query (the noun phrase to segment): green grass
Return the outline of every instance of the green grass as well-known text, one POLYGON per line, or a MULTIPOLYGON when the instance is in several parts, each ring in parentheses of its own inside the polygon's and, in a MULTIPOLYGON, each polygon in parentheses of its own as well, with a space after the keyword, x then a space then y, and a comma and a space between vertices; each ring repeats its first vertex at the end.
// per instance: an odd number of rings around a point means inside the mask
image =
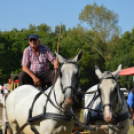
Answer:
POLYGON ((134 134, 134 126, 132 125, 131 124, 131 118, 129 124, 130 122, 130 128, 128 134, 134 134))

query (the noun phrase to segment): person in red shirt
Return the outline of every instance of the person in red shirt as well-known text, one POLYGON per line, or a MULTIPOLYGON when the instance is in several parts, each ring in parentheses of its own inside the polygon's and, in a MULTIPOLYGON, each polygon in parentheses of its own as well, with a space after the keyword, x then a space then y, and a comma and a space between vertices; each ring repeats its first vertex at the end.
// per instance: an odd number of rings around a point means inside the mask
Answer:
POLYGON ((41 45, 40 42, 39 36, 36 34, 31 34, 29 37, 29 46, 26 48, 25 49, 23 53, 22 66, 22 72, 20 72, 19 77, 19 82, 20 86, 25 84, 29 84, 37 86, 41 85, 42 82, 47 84, 49 86, 53 85, 55 82, 54 77, 55 79, 55 70, 49 70, 49 66, 48 63, 50 63, 54 65, 54 69, 58 69, 58 66, 57 61, 55 57, 52 53, 45 45, 41 45))

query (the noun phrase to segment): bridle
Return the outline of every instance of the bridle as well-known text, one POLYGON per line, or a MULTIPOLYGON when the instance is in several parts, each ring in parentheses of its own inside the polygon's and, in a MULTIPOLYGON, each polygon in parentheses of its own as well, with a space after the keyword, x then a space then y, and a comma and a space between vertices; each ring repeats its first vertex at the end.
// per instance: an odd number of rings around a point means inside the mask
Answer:
MULTIPOLYGON (((89 122, 93 122, 99 120, 104 121, 103 115, 104 109, 107 105, 108 106, 113 110, 113 121, 110 123, 115 124, 119 124, 119 122, 123 121, 131 117, 129 116, 128 112, 129 111, 127 111, 123 113, 121 112, 123 108, 124 103, 125 103, 124 101, 123 94, 122 94, 118 83, 115 77, 111 74, 112 75, 107 77, 104 75, 100 80, 100 82, 97 87, 97 91, 91 92, 90 91, 85 94, 92 94, 94 93, 94 95, 92 99, 88 105, 84 108, 82 109, 88 109, 88 111, 92 111, 97 113, 98 114, 92 117, 91 116, 89 121, 88 119, 86 122, 87 125, 89 122), (104 104, 104 102, 102 100, 101 88, 100 87, 101 84, 104 79, 110 79, 115 81, 116 83, 116 87, 115 87, 116 89, 115 90, 117 91, 117 95, 115 99, 116 102, 115 105, 109 104, 111 103, 104 104), (92 109, 94 103, 100 96, 100 109, 92 109), (102 111, 101 109, 102 107, 102 111), (97 95, 96 93, 97 92, 97 95)), ((123 125, 122 127, 124 127, 123 125)))
MULTIPOLYGON (((78 71, 77 80, 78 78, 77 82, 76 87, 73 87, 72 85, 64 87, 63 89, 63 85, 61 80, 59 81, 61 81, 60 86, 61 84, 61 88, 62 94, 66 94, 65 93, 68 88, 70 88, 75 94, 73 94, 73 99, 72 97, 73 101, 76 97, 75 96, 76 92, 77 93, 78 86, 79 74, 80 73, 78 69, 78 71)), ((64 64, 73 64, 77 65, 77 63, 75 62, 69 61, 65 61, 61 63, 61 66, 59 70, 59 75, 60 79, 62 79, 62 74, 61 69, 64 64)), ((62 106, 64 102, 65 98, 65 95, 63 100, 60 104, 57 102, 55 90, 54 91, 54 97, 55 101, 59 108, 62 108, 60 109, 65 110, 67 108, 63 108, 62 106)), ((61 112, 64 113, 63 111, 61 112)), ((60 110, 60 111, 61 111, 62 110, 60 110)))
MULTIPOLYGON (((62 93, 66 93, 64 92, 69 88, 70 88, 74 91, 76 92, 76 91, 78 87, 78 80, 76 86, 77 87, 69 86, 63 88, 63 85, 61 81, 62 93)), ((72 64, 77 65, 77 63, 72 61, 65 61, 61 63, 61 66, 59 72, 60 70, 59 75, 60 73, 60 79, 62 79, 62 74, 61 69, 64 64, 72 64)), ((80 74, 79 69, 78 72, 77 78, 79 81, 80 74)))
POLYGON ((100 80, 100 83, 99 83, 97 88, 101 101, 103 111, 105 110, 103 109, 107 106, 111 107, 113 110, 117 107, 115 106, 113 106, 113 105, 109 103, 105 104, 104 103, 102 100, 101 93, 100 85, 104 79, 111 79, 115 81, 116 83, 116 87, 115 87, 117 91, 116 102, 117 104, 118 102, 119 95, 118 97, 119 94, 117 93, 120 92, 120 88, 118 83, 116 79, 112 74, 111 72, 111 76, 107 77, 103 76, 100 80))

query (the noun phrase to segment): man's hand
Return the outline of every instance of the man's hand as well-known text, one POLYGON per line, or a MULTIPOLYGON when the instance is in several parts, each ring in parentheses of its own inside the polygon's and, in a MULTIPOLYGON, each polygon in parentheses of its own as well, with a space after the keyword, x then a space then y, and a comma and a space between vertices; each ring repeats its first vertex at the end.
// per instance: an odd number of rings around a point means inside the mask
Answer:
POLYGON ((34 85, 41 85, 41 82, 39 78, 35 77, 33 79, 34 85))
POLYGON ((58 69, 59 68, 57 58, 54 63, 54 69, 58 69))
POLYGON ((33 79, 34 85, 41 85, 41 83, 40 79, 35 76, 27 66, 23 65, 22 68, 23 71, 25 72, 33 79))

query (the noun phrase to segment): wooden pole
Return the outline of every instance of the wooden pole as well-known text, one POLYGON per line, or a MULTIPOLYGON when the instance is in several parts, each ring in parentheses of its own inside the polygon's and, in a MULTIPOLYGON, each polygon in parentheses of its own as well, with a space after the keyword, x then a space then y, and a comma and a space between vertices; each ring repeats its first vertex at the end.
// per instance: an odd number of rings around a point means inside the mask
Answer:
MULTIPOLYGON (((57 46, 57 53, 59 53, 59 47, 60 43, 61 33, 62 21, 59 29, 58 39, 57 46)), ((56 83, 57 75, 57 69, 55 69, 55 81, 56 83)), ((58 65, 58 60, 56 56, 56 62, 58 65)))
POLYGON ((9 89, 11 93, 12 90, 11 79, 9 79, 9 89))
POLYGON ((57 53, 59 53, 59 47, 60 43, 61 33, 62 21, 59 29, 58 41, 57 46, 57 53))

